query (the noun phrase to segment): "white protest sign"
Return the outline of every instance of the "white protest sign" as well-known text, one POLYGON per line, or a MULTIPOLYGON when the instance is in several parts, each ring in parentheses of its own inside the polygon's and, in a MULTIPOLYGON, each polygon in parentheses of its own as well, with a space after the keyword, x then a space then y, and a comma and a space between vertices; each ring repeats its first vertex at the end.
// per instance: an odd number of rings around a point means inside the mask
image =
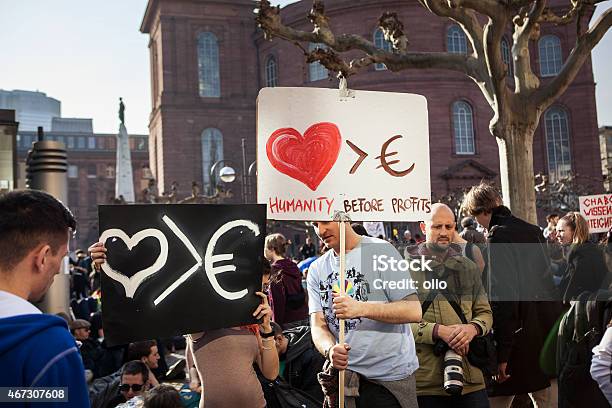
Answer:
POLYGON ((381 222, 364 222, 363 225, 368 234, 372 237, 377 237, 382 236, 383 238, 387 235, 384 228, 384 224, 381 222))
POLYGON ((586 219, 588 223, 590 233, 594 233, 607 232, 612 226, 612 194, 603 194, 599 195, 583 196, 579 197, 580 207, 580 212, 586 219))
POLYGON ((267 204, 267 219, 286 220, 331 220, 335 210, 343 210, 355 220, 368 221, 418 221, 428 218, 431 204, 427 101, 422 95, 383 92, 355 91, 352 97, 341 98, 338 90, 309 88, 263 88, 258 98, 257 153, 258 177, 258 203, 267 204))

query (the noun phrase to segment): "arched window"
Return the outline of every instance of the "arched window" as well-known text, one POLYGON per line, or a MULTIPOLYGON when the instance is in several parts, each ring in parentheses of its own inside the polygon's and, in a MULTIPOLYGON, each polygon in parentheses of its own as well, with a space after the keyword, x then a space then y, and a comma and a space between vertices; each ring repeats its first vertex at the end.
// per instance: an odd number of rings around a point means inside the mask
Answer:
POLYGON ((448 28, 447 33, 447 51, 451 53, 467 54, 467 40, 465 34, 461 28, 457 25, 453 25, 448 28))
POLYGON ((568 117, 564 109, 557 107, 553 107, 545 112, 545 126, 547 149, 549 177, 551 182, 566 176, 571 172, 571 157, 569 135, 568 117))
MULTIPOLYGON (((328 78, 328 70, 322 65, 317 61, 309 64, 309 79, 311 82, 320 80, 328 78)), ((309 43, 309 51, 312 51, 318 48, 321 49, 325 49, 329 48, 324 44, 318 43, 309 43)))
POLYGON ((220 85, 219 62, 219 50, 217 38, 212 32, 203 32, 198 35, 197 45, 198 57, 199 89, 199 93, 201 97, 220 97, 220 85))
POLYGON ((509 77, 513 77, 513 61, 510 46, 506 38, 502 38, 501 45, 501 51, 503 62, 507 65, 508 69, 507 73, 509 77))
POLYGON ((553 76, 557 75, 560 71, 563 64, 562 59, 561 43, 558 37, 552 35, 548 35, 541 38, 538 43, 540 67, 540 73, 542 77, 553 76))
POLYGON ((274 87, 278 86, 278 66, 276 60, 274 56, 269 56, 266 62, 265 70, 266 76, 266 87, 274 87))
POLYGON ((466 101, 457 101, 452 104, 453 124, 453 130, 455 145, 455 154, 475 154, 474 134, 473 123, 473 115, 471 106, 466 101))
MULTIPOLYGON (((379 27, 374 34, 374 42, 376 47, 384 50, 389 52, 393 52, 393 47, 392 43, 384 38, 384 34, 379 27)), ((385 70, 387 69, 385 65, 386 64, 378 63, 375 66, 375 70, 385 70)))
POLYGON ((207 194, 213 194, 210 172, 211 174, 211 169, 214 163, 224 158, 223 147, 223 136, 220 130, 213 128, 207 128, 202 133, 201 138, 202 160, 203 182, 203 187, 202 191, 207 194))

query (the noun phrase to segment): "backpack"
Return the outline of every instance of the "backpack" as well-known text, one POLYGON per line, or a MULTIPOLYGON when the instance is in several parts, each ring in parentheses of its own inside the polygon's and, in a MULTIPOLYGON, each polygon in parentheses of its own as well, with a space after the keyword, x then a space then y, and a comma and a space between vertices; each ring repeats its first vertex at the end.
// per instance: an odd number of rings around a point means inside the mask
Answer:
POLYGON ((300 390, 293 387, 280 377, 278 377, 274 380, 269 380, 265 378, 257 366, 253 365, 260 381, 266 402, 266 408, 320 408, 322 404, 314 398, 300 390))
POLYGON ((304 306, 307 302, 307 298, 306 293, 303 286, 300 283, 298 292, 290 293, 288 288, 284 282, 282 268, 273 266, 272 268, 277 270, 281 277, 279 284, 282 286, 282 290, 285 294, 286 302, 286 308, 293 310, 297 310, 304 306))
POLYGON ((592 357, 592 349, 600 343, 606 329, 606 325, 612 314, 612 291, 600 290, 594 293, 584 292, 579 295, 561 321, 558 334, 557 363, 560 406, 571 404, 598 406, 603 403, 607 403, 597 384, 590 375, 590 369, 592 357))

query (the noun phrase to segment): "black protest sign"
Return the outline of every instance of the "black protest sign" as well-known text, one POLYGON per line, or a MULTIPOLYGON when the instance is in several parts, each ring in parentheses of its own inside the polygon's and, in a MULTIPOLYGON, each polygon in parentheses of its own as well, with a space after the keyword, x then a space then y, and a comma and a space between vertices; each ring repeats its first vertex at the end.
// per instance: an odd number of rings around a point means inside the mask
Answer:
POLYGON ((264 205, 109 205, 99 207, 100 240, 107 247, 107 262, 102 265, 102 309, 105 337, 110 345, 120 344, 147 339, 162 338, 220 328, 255 323, 252 313, 262 299, 254 294, 261 289, 262 262, 265 231, 266 209, 264 205))

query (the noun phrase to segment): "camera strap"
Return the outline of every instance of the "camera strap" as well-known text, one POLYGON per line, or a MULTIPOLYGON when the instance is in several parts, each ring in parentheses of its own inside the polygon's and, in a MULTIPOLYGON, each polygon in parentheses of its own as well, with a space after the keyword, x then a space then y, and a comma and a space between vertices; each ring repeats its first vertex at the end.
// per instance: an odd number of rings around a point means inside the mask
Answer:
MULTIPOLYGON (((467 320, 460 306, 456 300, 450 298, 450 293, 446 290, 441 291, 436 289, 430 291, 428 296, 422 305, 422 315, 424 315, 431 305, 436 296, 440 294, 445 297, 445 298, 449 303, 462 322, 463 324, 467 324, 467 320)), ((443 275, 439 278, 445 279, 449 276, 450 272, 445 266, 443 275)), ((428 274, 428 279, 432 280, 434 275, 430 272, 428 274)))
POLYGON ((453 309, 460 319, 463 324, 467 324, 468 323, 466 318, 460 306, 457 301, 454 300, 449 298, 447 293, 442 292, 442 294, 447 300, 453 309))
MULTIPOLYGON (((433 302, 437 295, 441 293, 441 291, 437 289, 431 289, 426 299, 422 304, 422 315, 424 315, 429 308, 433 302)), ((449 272, 445 266, 444 273, 439 277, 445 280, 449 276, 449 272)), ((429 270, 425 279, 433 280, 433 273, 429 270)))

